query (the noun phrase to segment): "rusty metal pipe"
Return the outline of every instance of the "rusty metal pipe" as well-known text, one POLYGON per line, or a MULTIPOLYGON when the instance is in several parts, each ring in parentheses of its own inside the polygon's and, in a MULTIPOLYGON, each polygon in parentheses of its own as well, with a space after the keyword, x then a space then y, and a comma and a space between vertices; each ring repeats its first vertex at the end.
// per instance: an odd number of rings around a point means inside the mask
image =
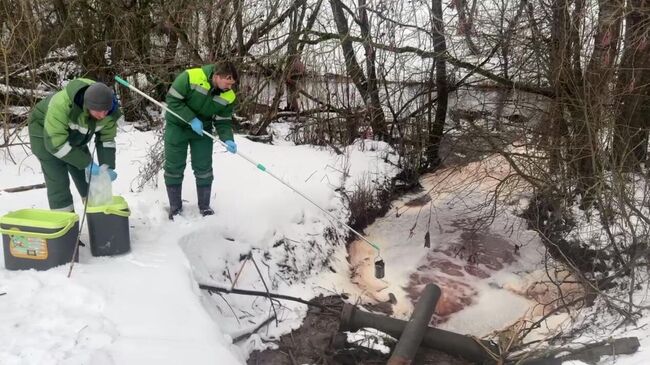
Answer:
MULTIPOLYGON (((499 353, 497 349, 494 345, 487 341, 481 340, 476 340, 471 337, 444 330, 431 327, 427 327, 420 345, 477 363, 494 363, 494 361, 486 351, 486 348, 495 353, 499 353)), ((395 338, 400 338, 407 324, 405 321, 381 315, 366 312, 358 309, 355 306, 345 303, 341 314, 340 331, 356 331, 362 328, 374 328, 395 338)))
POLYGON ((441 290, 436 284, 427 284, 421 294, 415 306, 409 322, 405 326, 397 344, 387 364, 388 365, 409 365, 412 361, 421 343, 438 301, 441 295, 441 290))

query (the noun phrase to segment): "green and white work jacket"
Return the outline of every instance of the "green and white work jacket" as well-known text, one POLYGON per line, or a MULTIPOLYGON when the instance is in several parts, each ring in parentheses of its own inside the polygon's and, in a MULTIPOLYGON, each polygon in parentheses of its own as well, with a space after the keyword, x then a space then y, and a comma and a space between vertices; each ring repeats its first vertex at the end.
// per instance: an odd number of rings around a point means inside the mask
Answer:
POLYGON ((167 121, 190 129, 189 123, 195 117, 202 121, 204 130, 210 133, 214 127, 222 141, 233 140, 232 118, 236 93, 232 90, 224 91, 212 86, 211 81, 213 74, 214 65, 210 64, 197 68, 188 69, 179 74, 172 84, 166 96, 167 106, 174 112, 182 117, 183 121, 167 111, 165 117, 167 121))
POLYGON ((86 149, 81 148, 89 143, 93 134, 97 135, 95 139, 99 164, 107 164, 110 168, 115 169, 115 161, 117 121, 122 115, 119 107, 115 104, 109 115, 100 120, 94 119, 83 105, 83 94, 88 86, 96 82, 90 79, 78 78, 69 82, 64 89, 48 97, 37 103, 30 117, 29 132, 32 137, 43 138, 45 149, 54 156, 80 169, 87 167, 91 162, 91 156, 86 149))

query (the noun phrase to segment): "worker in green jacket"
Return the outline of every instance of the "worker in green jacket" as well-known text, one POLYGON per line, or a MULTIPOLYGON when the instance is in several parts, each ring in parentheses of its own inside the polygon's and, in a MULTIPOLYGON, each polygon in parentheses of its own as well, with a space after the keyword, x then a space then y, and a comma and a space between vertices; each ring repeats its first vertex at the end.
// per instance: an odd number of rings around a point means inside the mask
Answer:
POLYGON ((191 164, 195 176, 199 211, 203 216, 215 214, 210 206, 211 188, 213 177, 212 161, 213 145, 212 139, 204 135, 204 131, 211 134, 215 128, 219 137, 226 145, 229 152, 236 153, 237 149, 233 136, 232 123, 233 108, 236 97, 235 92, 231 89, 238 79, 237 70, 231 62, 223 61, 186 70, 180 73, 173 82, 166 96, 167 105, 169 109, 183 118, 183 121, 168 111, 165 115, 166 125, 164 136, 164 146, 165 152, 164 175, 170 205, 169 219, 182 212, 182 185, 187 156, 188 145, 190 150, 191 164))
POLYGON ((122 115, 113 91, 106 85, 89 79, 79 78, 69 82, 64 89, 38 102, 30 114, 28 126, 32 153, 39 159, 45 179, 50 210, 73 211, 73 201, 69 186, 69 174, 81 196, 84 200, 89 192, 85 174, 86 170, 93 175, 99 174, 99 165, 108 165, 110 177, 113 181, 117 176, 115 172, 115 162, 117 121, 122 115), (94 163, 87 145, 94 134, 99 164, 94 163))

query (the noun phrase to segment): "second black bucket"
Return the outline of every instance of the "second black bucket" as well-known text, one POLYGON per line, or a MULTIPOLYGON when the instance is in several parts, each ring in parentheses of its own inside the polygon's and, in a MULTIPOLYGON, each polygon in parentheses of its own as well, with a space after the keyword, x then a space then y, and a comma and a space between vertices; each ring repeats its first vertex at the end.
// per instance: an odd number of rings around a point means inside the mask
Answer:
POLYGON ((130 245, 129 222, 130 211, 126 202, 121 196, 114 196, 111 204, 99 206, 87 207, 86 213, 89 231, 91 252, 93 256, 109 256, 126 253, 130 250, 130 245))

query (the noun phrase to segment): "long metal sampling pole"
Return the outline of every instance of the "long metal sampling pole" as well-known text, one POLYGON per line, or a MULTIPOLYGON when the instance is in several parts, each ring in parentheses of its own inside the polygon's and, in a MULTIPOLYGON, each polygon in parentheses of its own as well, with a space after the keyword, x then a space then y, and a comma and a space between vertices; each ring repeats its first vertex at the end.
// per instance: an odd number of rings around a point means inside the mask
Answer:
MULTIPOLYGON (((289 183, 269 170, 262 164, 245 155, 240 150, 235 153, 250 163, 254 165, 260 170, 268 174, 275 179, 312 204, 333 219, 351 231, 359 238, 368 244, 376 250, 378 259, 375 263, 375 270, 376 276, 380 278, 383 277, 383 270, 384 264, 380 254, 380 247, 369 240, 356 230, 351 227, 345 222, 328 211, 319 205, 309 197, 294 187, 289 183), (376 275, 379 273, 378 264, 381 265, 381 275, 376 275)), ((118 76, 115 76, 115 80, 120 84, 141 95, 161 108, 188 124, 190 123, 163 104, 154 99, 131 84, 127 81, 118 76)), ((206 136, 226 147, 226 144, 206 131, 202 131, 206 136)))

